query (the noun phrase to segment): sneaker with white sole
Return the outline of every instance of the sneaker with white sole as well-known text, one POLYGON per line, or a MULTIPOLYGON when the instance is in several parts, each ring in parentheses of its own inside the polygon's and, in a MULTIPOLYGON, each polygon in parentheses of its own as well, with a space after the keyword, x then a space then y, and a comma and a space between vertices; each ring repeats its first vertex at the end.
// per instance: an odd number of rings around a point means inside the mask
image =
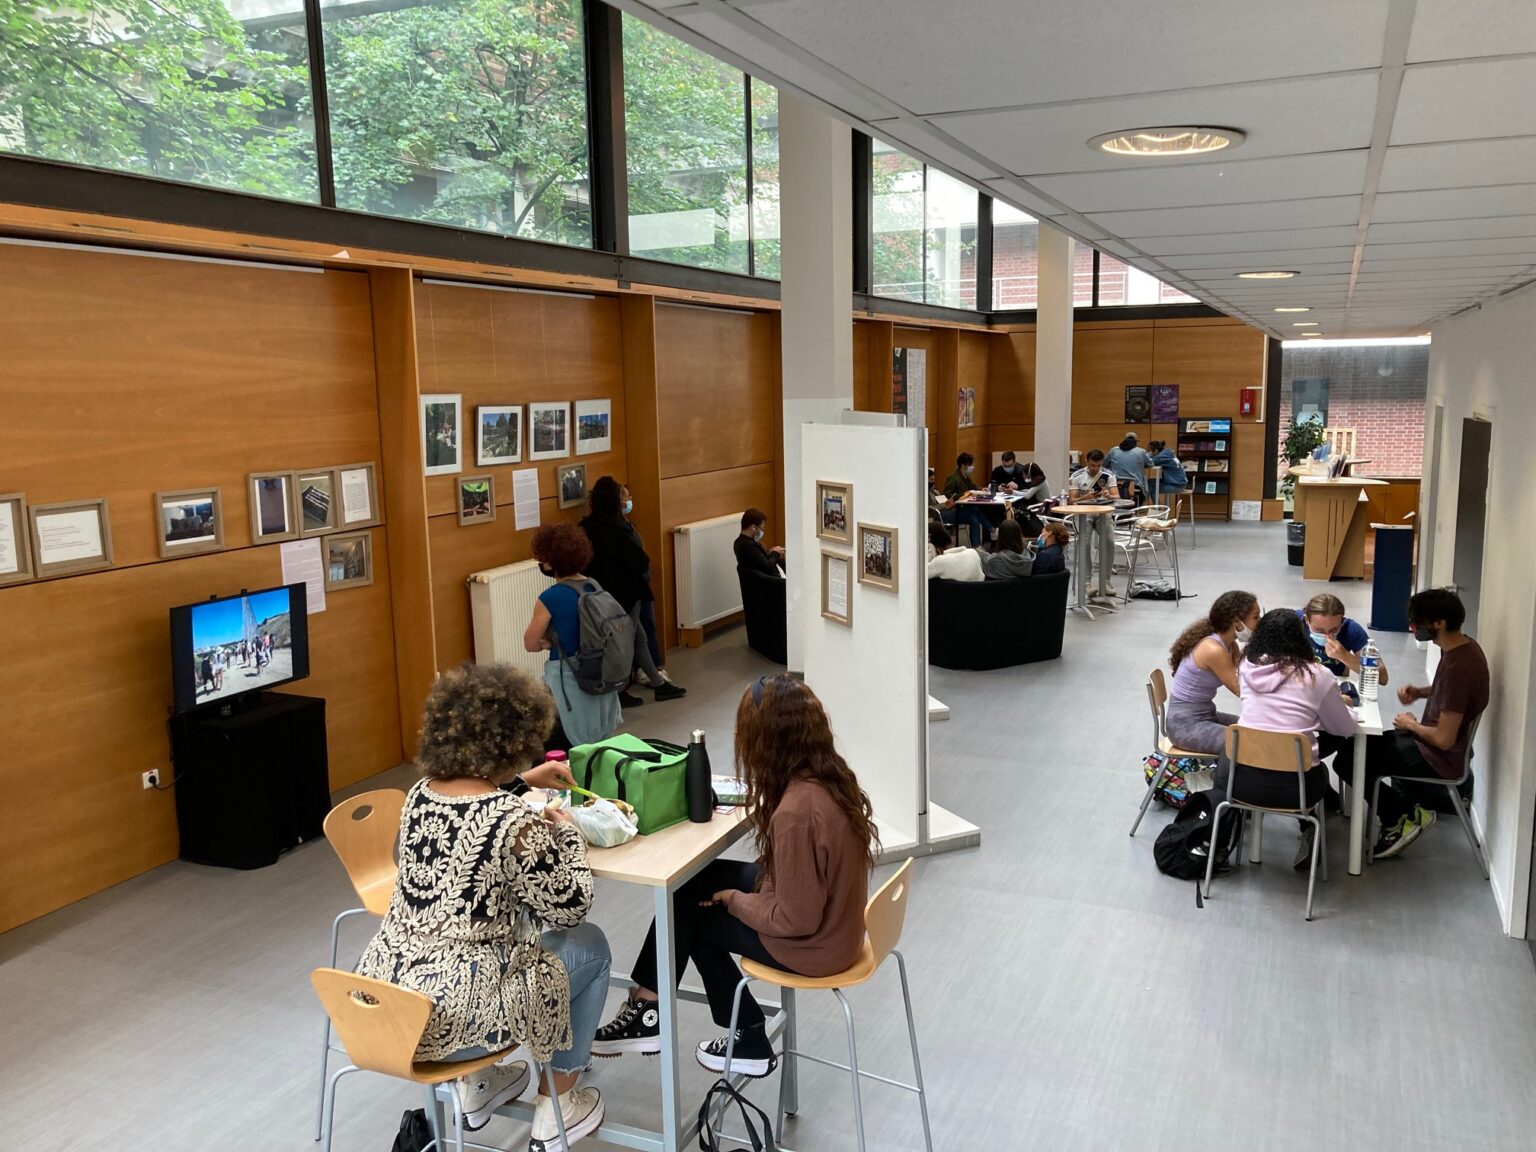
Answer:
POLYGON ((522 1060, 507 1064, 493 1064, 453 1082, 465 1120, 465 1127, 472 1131, 482 1128, 499 1105, 522 1095, 530 1080, 529 1065, 522 1060))
POLYGON ((1423 827, 1411 816, 1404 816, 1392 827, 1383 829, 1382 833, 1373 850, 1373 859, 1391 858, 1399 854, 1421 834, 1423 827))
MULTIPOLYGON (((735 1047, 731 1055, 730 1069, 733 1074, 740 1074, 754 1079, 769 1076, 776 1066, 776 1057, 763 1029, 758 1028, 737 1028, 735 1047)), ((704 1069, 723 1074, 726 1066, 726 1055, 729 1037, 728 1032, 711 1041, 700 1043, 696 1050, 696 1060, 704 1069)))
POLYGON ((597 1031, 591 1050, 594 1056, 607 1058, 620 1056, 626 1053, 657 1054, 661 1051, 658 1003, 630 998, 621 1007, 616 1017, 597 1031))
POLYGON ((1421 832, 1434 824, 1438 818, 1435 811, 1420 805, 1415 808, 1413 819, 1419 827, 1421 832))
POLYGON ((565 1152, 573 1144, 596 1130, 604 1120, 604 1108, 600 1092, 594 1087, 572 1089, 559 1096, 567 1141, 561 1141, 552 1098, 540 1095, 536 1105, 529 1144, 529 1152, 565 1152))

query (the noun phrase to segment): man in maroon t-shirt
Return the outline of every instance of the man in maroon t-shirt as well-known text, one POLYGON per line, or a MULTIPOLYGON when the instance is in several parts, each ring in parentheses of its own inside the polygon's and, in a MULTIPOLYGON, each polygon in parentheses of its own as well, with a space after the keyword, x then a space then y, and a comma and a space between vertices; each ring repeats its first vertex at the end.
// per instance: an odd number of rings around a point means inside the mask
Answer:
MULTIPOLYGON (((1398 690, 1399 701, 1406 706, 1418 700, 1428 700, 1421 719, 1406 711, 1395 716, 1393 731, 1370 739, 1367 750, 1367 786, 1382 776, 1459 778, 1466 760, 1472 725, 1488 704, 1490 685, 1488 663, 1477 641, 1461 633, 1466 611, 1458 596, 1449 589, 1422 590, 1410 599, 1408 615, 1417 640, 1434 642, 1442 652, 1431 687, 1405 686, 1398 690)), ((1410 801, 1396 786, 1382 785, 1378 809, 1382 831, 1373 853, 1377 859, 1397 855, 1435 821, 1435 812, 1410 801)))

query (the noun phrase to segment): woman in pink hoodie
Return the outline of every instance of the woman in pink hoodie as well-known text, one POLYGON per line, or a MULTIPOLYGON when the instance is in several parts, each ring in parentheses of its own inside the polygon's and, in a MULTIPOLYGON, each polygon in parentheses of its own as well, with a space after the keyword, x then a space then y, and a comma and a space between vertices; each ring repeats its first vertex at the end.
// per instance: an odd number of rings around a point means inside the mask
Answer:
MULTIPOLYGON (((1306 776, 1306 800, 1309 807, 1323 796, 1327 788, 1326 771, 1319 762, 1316 732, 1319 728, 1336 735, 1354 735, 1357 721, 1331 673, 1319 663, 1301 619, 1291 609, 1275 609, 1262 616, 1244 653, 1238 669, 1242 701, 1241 724, 1266 731, 1309 733, 1312 765, 1306 776)), ((1238 764, 1233 789, 1233 798, 1260 805, 1291 808, 1297 806, 1298 792, 1294 773, 1238 764)), ((1224 757, 1216 771, 1216 787, 1225 793, 1229 767, 1224 757)))

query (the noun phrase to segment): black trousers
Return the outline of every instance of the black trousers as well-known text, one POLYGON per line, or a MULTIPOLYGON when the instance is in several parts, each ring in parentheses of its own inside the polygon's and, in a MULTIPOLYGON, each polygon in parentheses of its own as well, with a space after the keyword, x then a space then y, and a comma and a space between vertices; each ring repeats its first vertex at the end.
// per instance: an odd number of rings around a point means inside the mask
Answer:
MULTIPOLYGON (((1367 738, 1365 777, 1366 803, 1376 781, 1382 777, 1403 776, 1433 777, 1438 774, 1425 760, 1414 737, 1406 732, 1395 730, 1367 738)), ((1438 808, 1444 801, 1443 790, 1430 786, 1409 783, 1387 783, 1380 789, 1377 814, 1383 828, 1392 827, 1404 816, 1411 815, 1418 804, 1438 808)), ((1348 782, 1353 774, 1354 737, 1340 737, 1319 733, 1320 754, 1325 757, 1331 752, 1338 752, 1333 768, 1342 781, 1348 782)))
MULTIPOLYGON (((699 906, 716 892, 731 889, 748 892, 755 889, 759 870, 757 864, 717 859, 679 889, 674 898, 673 921, 676 949, 676 977, 679 983, 691 959, 706 990, 714 1024, 723 1028, 729 1027, 733 997, 741 976, 732 954, 785 970, 767 951, 758 932, 719 906, 699 906)), ((630 974, 637 985, 651 991, 658 991, 656 952, 657 929, 654 919, 630 974)), ((766 1017, 748 989, 743 994, 738 1022, 741 1028, 763 1027, 766 1017)))
MULTIPOLYGON (((1233 799, 1266 807, 1295 808, 1300 798, 1295 772, 1281 772, 1239 764, 1236 769, 1236 777, 1232 789, 1233 799)), ((1311 767, 1305 776, 1306 800, 1309 807, 1316 804, 1327 790, 1326 770, 1319 764, 1311 767)), ((1223 756, 1218 762, 1214 775, 1216 802, 1225 797, 1230 762, 1223 756)))

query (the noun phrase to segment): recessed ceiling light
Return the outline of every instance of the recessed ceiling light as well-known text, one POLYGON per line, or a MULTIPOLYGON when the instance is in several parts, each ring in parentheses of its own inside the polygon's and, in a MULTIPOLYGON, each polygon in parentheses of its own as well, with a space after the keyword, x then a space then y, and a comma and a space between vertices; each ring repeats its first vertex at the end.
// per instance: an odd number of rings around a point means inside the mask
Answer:
POLYGON ((1275 313, 1305 313, 1311 311, 1310 307, 1298 306, 1274 307, 1275 313))
POLYGON ((1200 126, 1175 125, 1122 130, 1093 137, 1087 143, 1089 147, 1112 155, 1133 158, 1160 158, 1195 155, 1214 152, 1238 146, 1246 139, 1245 133, 1237 129, 1200 126))
POLYGON ((1236 273, 1237 278, 1266 280, 1271 279, 1282 279, 1294 277, 1299 274, 1294 270, 1255 270, 1236 273))
POLYGON ((1309 332, 1301 334, 1303 337, 1310 338, 1322 338, 1324 334, 1317 332, 1309 332))
POLYGON ((1320 322, 1311 321, 1307 322, 1293 322, 1292 327, 1319 327, 1320 322))

